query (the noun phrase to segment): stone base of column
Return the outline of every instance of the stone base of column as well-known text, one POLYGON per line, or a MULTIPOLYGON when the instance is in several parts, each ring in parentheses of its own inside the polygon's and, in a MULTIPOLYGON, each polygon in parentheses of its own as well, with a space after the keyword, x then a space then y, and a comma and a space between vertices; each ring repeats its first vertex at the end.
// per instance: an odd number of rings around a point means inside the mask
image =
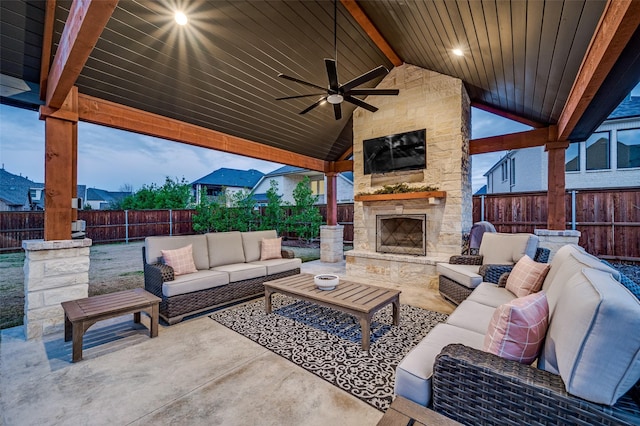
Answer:
POLYGON ((44 335, 64 330, 64 312, 61 306, 61 302, 88 297, 90 253, 91 239, 80 240, 56 240, 52 241, 36 240, 24 240, 21 247, 25 250, 24 277, 25 300, 24 331, 26 339, 40 338, 44 335))
POLYGON ((342 261, 344 257, 343 242, 343 237, 344 227, 340 225, 331 226, 327 225, 320 226, 320 240, 321 244, 320 249, 320 259, 322 262, 335 263, 342 261))
POLYGON ((550 254, 549 263, 558 249, 567 244, 578 244, 579 238, 582 232, 575 230, 558 230, 536 229, 533 231, 539 238, 539 246, 541 247, 550 249, 550 254))

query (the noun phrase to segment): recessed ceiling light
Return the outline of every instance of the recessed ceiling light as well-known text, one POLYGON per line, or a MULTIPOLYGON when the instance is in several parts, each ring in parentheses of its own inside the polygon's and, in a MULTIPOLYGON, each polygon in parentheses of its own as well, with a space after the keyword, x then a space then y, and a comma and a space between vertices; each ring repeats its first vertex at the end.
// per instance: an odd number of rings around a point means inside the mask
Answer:
POLYGON ((457 48, 452 50, 452 53, 457 56, 464 56, 464 54, 462 50, 457 48))
POLYGON ((175 14, 175 21, 180 25, 186 25, 188 21, 187 17, 186 16, 183 12, 179 11, 178 10, 175 14))

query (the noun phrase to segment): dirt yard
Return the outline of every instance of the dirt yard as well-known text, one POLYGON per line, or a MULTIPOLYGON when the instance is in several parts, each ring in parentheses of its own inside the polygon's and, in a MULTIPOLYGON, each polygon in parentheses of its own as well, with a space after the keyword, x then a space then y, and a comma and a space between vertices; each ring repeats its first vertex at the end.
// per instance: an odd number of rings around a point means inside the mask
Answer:
MULTIPOLYGON (((90 249, 89 296, 102 294, 144 286, 142 251, 143 241, 126 244, 93 245, 90 249)), ((24 307, 24 252, 18 253, 0 254, 0 329, 9 328, 23 324, 24 307)), ((295 251, 296 255, 305 261, 319 259, 319 244, 297 244, 299 247, 287 247, 295 251)))

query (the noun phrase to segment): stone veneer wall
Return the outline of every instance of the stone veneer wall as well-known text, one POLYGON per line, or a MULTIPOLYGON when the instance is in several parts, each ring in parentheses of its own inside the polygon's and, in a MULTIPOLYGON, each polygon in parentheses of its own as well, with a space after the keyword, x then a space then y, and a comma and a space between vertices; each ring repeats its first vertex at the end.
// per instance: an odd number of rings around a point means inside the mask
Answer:
MULTIPOLYGON (((405 182, 411 185, 432 185, 447 193, 446 199, 435 205, 428 205, 426 200, 407 204, 418 204, 418 209, 426 208, 428 224, 427 239, 427 256, 446 256, 460 253, 462 233, 469 231, 472 223, 472 197, 470 175, 469 145, 470 125, 470 102, 461 80, 406 64, 392 70, 386 78, 379 84, 377 88, 399 88, 399 96, 375 97, 371 100, 380 110, 374 114, 359 108, 354 115, 354 193, 369 192, 380 188, 385 184, 405 182), (388 173, 384 177, 363 174, 363 139, 426 128, 427 146, 427 169, 422 171, 388 173)), ((375 251, 375 230, 364 224, 364 211, 369 203, 355 202, 355 235, 354 249, 375 251)), ((396 202, 384 202, 393 209, 400 204, 396 202)))
POLYGON ((64 313, 61 302, 88 297, 90 253, 91 239, 63 240, 57 241, 29 240, 23 241, 22 247, 25 251, 24 275, 25 297, 24 333, 27 339, 38 338, 64 329, 64 313))

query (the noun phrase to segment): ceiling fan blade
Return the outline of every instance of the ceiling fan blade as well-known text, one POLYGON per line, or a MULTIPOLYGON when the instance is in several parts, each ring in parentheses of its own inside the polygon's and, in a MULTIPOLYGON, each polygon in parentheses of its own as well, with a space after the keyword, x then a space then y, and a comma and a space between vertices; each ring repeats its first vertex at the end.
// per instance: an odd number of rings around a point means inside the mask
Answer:
POLYGON ((325 101, 326 101, 326 96, 325 96, 299 113, 301 115, 305 114, 318 106, 325 101))
POLYGON ((383 66, 379 66, 363 74, 362 75, 351 80, 341 86, 344 92, 348 92, 353 88, 358 86, 373 79, 387 74, 388 70, 383 66))
POLYGON ((333 104, 334 113, 335 117, 336 120, 340 120, 342 117, 341 108, 340 104, 333 104))
POLYGON ((348 102, 368 110, 372 112, 375 112, 379 109, 359 99, 352 96, 346 96, 344 97, 344 101, 348 102))
POLYGON ((334 59, 324 58, 326 67, 330 90, 337 92, 339 87, 336 62, 334 59))
POLYGON ((344 94, 353 95, 399 95, 399 89, 352 89, 344 94))
POLYGON ((301 98, 308 97, 316 96, 325 95, 325 93, 316 93, 314 94, 300 95, 284 97, 277 98, 274 100, 284 100, 301 98))
POLYGON ((282 73, 281 73, 277 75, 280 78, 286 79, 297 83, 316 88, 317 89, 325 91, 327 89, 326 88, 298 79, 294 77, 288 76, 282 73))

